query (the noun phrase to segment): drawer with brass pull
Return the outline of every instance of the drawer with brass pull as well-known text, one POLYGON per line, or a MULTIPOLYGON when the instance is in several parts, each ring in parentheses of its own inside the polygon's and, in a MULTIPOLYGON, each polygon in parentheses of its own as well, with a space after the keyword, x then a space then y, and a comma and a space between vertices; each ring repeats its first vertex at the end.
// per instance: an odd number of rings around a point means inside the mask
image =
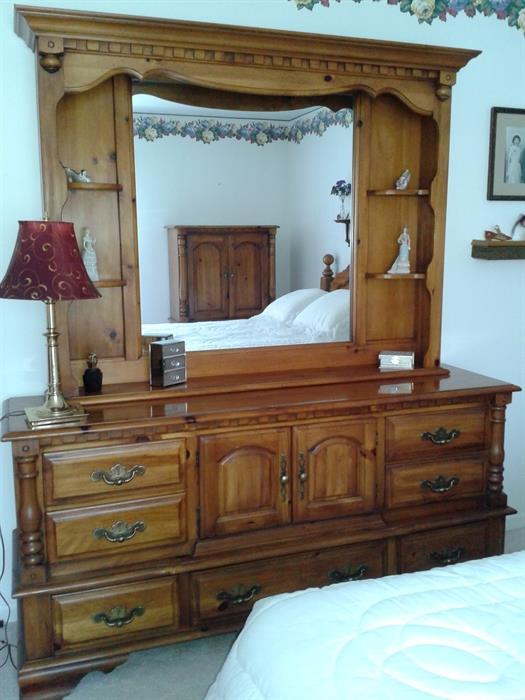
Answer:
POLYGON ((386 418, 386 461, 395 461, 420 456, 437 457, 452 450, 467 449, 473 449, 480 450, 485 448, 487 415, 484 407, 476 406, 467 408, 411 414, 395 415, 386 418))
POLYGON ((66 649, 74 645, 87 644, 91 642, 102 643, 113 643, 115 638, 130 638, 148 630, 168 631, 177 628, 179 621, 179 610, 177 578, 171 577, 152 581, 108 587, 86 591, 56 595, 52 597, 52 602, 55 646, 59 649, 66 649))
POLYGON ((170 496, 131 501, 117 505, 96 506, 49 512, 46 518, 46 526, 48 533, 48 558, 51 563, 73 557, 77 558, 88 555, 110 555, 120 553, 124 550, 156 545, 174 545, 186 540, 186 504, 185 493, 170 496))
POLYGON ((492 521, 484 521, 475 523, 448 528, 421 532, 401 538, 399 553, 400 557, 399 565, 401 573, 418 571, 480 558, 490 554, 488 550, 488 536, 492 521))
POLYGON ((386 482, 386 507, 395 507, 441 501, 452 498, 478 494, 482 494, 486 487, 485 481, 486 465, 484 459, 454 459, 447 462, 433 461, 415 466, 405 465, 387 469, 386 482))
POLYGON ((163 442, 131 444, 48 453, 43 454, 46 499, 49 504, 71 498, 98 496, 125 497, 132 498, 137 489, 141 491, 149 487, 166 486, 181 488, 184 484, 184 464, 186 451, 184 440, 171 440, 163 442))
POLYGON ((239 618, 247 614, 256 600, 267 596, 314 586, 324 586, 330 584, 381 576, 387 573, 386 541, 375 542, 338 547, 320 552, 308 553, 198 572, 191 575, 192 619, 193 624, 239 618))

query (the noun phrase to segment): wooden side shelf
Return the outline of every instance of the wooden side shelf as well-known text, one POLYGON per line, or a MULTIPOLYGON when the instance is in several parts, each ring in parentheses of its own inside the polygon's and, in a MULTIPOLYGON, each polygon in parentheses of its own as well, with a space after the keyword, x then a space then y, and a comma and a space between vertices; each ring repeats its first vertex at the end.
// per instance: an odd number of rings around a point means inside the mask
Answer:
POLYGON ((117 183, 111 183, 91 182, 87 183, 79 182, 68 182, 68 190, 106 191, 122 191, 124 185, 117 183))
POLYGON ((471 254, 473 258, 497 260, 508 259, 525 259, 525 241, 506 241, 484 240, 472 240, 472 252, 471 254))
POLYGON ((402 274, 384 273, 366 273, 366 278, 369 279, 397 280, 418 280, 425 279, 426 275, 423 273, 406 273, 402 274))
POLYGON ((93 283, 96 288, 103 288, 122 287, 126 286, 127 282, 125 280, 117 279, 108 279, 95 281, 93 283))
POLYGON ((390 189, 383 189, 381 190, 368 190, 367 193, 370 196, 410 196, 414 197, 421 196, 427 196, 431 192, 427 189, 408 189, 404 190, 390 189))

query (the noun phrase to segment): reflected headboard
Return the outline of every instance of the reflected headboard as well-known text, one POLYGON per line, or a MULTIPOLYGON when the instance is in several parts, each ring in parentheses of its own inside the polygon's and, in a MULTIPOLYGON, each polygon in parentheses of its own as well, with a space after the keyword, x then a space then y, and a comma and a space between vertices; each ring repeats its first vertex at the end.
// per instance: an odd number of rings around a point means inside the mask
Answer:
POLYGON ((334 256, 330 254, 323 255, 323 262, 325 265, 320 281, 320 288, 326 291, 334 291, 338 289, 349 289, 349 266, 340 272, 335 274, 331 267, 335 260, 334 256))

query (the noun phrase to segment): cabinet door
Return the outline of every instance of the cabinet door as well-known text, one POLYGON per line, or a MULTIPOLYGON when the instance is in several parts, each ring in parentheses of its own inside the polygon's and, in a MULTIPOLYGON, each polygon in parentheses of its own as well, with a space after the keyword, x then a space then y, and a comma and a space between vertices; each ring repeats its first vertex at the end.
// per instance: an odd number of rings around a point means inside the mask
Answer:
POLYGON ((283 524, 290 521, 289 484, 289 430, 284 428, 252 433, 238 433, 201 437, 199 446, 201 473, 201 537, 223 535, 283 524))
POLYGON ((227 319, 229 314, 228 305, 228 239, 224 236, 199 234, 188 236, 187 248, 188 280, 188 296, 189 320, 195 321, 227 319))
POLYGON ((345 516, 355 513, 368 511, 374 509, 376 500, 375 425, 374 421, 346 422, 298 427, 294 428, 294 450, 293 483, 294 494, 293 507, 294 521, 311 521, 345 516))
POLYGON ((263 310, 268 303, 268 234, 246 233, 240 233, 231 236, 230 253, 230 269, 229 308, 230 318, 246 318, 256 314, 263 310))

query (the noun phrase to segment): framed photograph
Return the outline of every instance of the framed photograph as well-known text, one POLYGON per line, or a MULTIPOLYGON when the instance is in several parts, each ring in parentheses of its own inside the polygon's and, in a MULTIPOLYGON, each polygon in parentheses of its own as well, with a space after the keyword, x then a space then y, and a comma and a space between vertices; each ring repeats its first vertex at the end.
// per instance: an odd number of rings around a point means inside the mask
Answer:
POLYGON ((525 109, 493 107, 491 114, 487 200, 525 200, 525 109))

